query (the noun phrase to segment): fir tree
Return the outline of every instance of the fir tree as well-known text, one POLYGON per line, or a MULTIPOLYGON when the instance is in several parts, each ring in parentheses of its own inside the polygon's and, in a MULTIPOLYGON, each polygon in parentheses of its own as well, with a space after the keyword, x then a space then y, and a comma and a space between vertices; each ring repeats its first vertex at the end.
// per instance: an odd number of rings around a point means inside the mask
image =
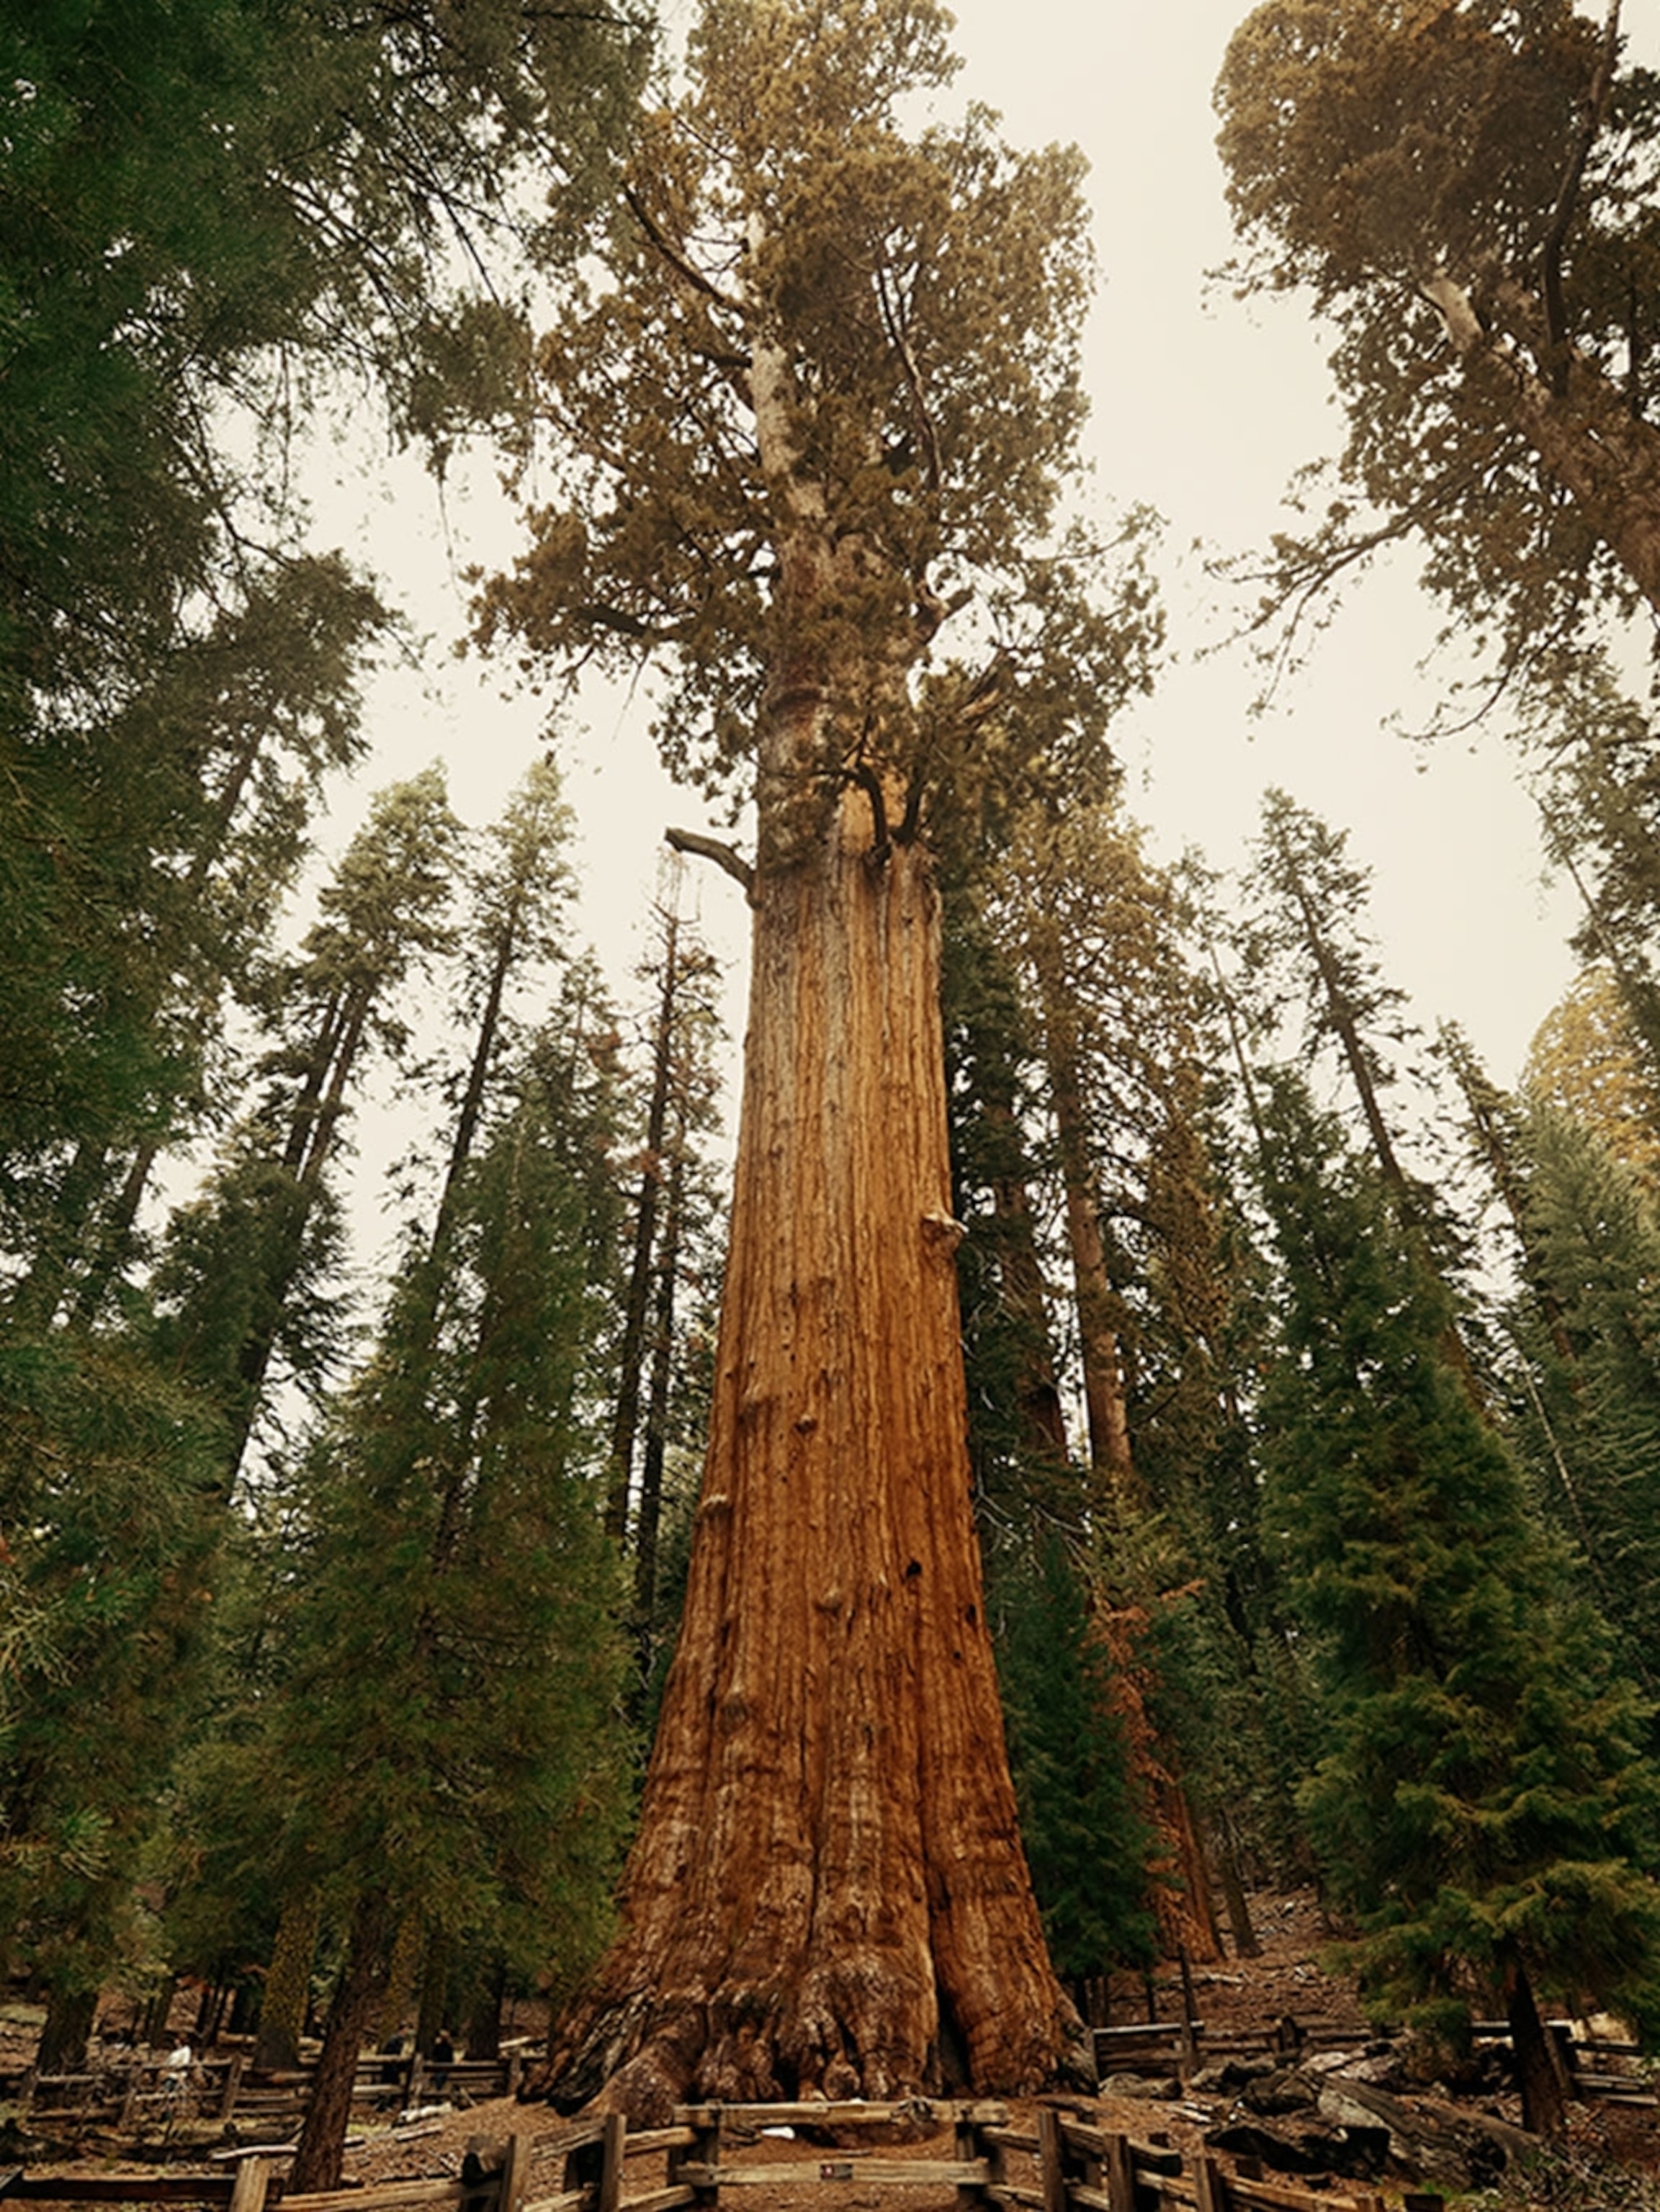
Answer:
POLYGON ((1116 1966, 1152 1961, 1157 1923, 1150 1905, 1148 1868, 1155 1836, 1134 1783, 1114 1669, 1092 1623, 1090 1589, 1058 1530, 1048 1528, 1019 1554, 999 1558, 991 1584, 992 1601, 1003 1615, 998 1660, 1024 1839, 1052 1957, 1059 1973, 1075 1982, 1116 1966))
POLYGON ((1527 1261, 1528 1285, 1509 1310, 1512 1335, 1529 1371, 1517 1423, 1566 1533, 1590 1561, 1591 1589, 1617 1628, 1629 1668, 1653 1683, 1660 1641, 1660 1219, 1648 1177, 1612 1152, 1592 1127, 1539 1099, 1525 1103, 1516 1127, 1517 1152, 1523 1172, 1518 1224, 1527 1261))
POLYGON ((1565 1561, 1529 1516, 1524 1485, 1505 1440, 1474 1408, 1446 1355, 1452 1309, 1378 1170, 1348 1151, 1289 1076, 1272 1081, 1264 1127, 1263 1193, 1281 1259, 1283 1352, 1263 1395, 1269 1510, 1315 1648, 1323 1695, 1323 1755, 1302 1791, 1303 1812, 1333 1900, 1357 1925, 1350 1952, 1370 2005, 1455 2033, 1481 2000, 1503 2000, 1511 2025, 1529 2125, 1553 2132, 1562 2124, 1561 2094, 1537 2014, 1535 1993, 1623 2010, 1645 2040, 1660 2036, 1660 1890, 1653 1881, 1657 1776, 1641 1752, 1645 1713, 1630 1687, 1610 1674, 1606 1631, 1566 1590, 1565 1561))

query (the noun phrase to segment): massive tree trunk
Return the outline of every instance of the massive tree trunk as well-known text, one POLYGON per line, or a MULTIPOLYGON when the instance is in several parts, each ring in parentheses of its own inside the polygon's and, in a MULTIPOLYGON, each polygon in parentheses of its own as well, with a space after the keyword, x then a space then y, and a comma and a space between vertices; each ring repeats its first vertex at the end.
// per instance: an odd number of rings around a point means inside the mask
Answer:
POLYGON ((712 1424, 683 1624, 623 1889, 624 1933, 555 2038, 548 2086, 561 2103, 593 2097, 654 2118, 688 2089, 710 2098, 888 2096, 964 2080, 978 2090, 1031 2091, 1078 2064, 1080 2025, 1049 1968, 1017 1828, 970 1508, 938 999, 938 912, 927 858, 916 843, 883 847, 865 791, 844 787, 812 836, 795 836, 757 875, 751 1024, 712 1424))

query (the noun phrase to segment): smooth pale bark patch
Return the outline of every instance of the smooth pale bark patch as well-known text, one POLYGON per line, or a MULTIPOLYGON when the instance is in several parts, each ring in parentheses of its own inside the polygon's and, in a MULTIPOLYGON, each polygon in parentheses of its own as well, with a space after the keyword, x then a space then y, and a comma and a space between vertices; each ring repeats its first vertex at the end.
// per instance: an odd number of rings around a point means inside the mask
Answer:
POLYGON ((808 854, 759 880, 744 1103, 712 1424, 685 1608, 623 1896, 627 1929, 557 2040, 548 2081, 561 2102, 591 2098, 612 2075, 607 2100, 652 2119, 686 2090, 729 2101, 808 2093, 881 2099, 964 2078, 977 2090, 1029 2091, 1079 2058, 1083 2033, 1049 1967, 1018 1832, 971 1514, 938 1006, 938 910, 926 858, 913 846, 873 859, 866 802, 850 794, 808 854))

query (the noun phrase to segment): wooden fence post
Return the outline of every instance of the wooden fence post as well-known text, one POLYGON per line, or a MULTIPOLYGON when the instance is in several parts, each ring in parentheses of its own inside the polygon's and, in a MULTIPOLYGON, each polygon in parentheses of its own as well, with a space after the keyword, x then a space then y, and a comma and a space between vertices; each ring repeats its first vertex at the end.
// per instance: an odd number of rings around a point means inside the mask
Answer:
POLYGON ((1196 2212, 1232 2212, 1226 2174, 1219 2160, 1213 2154, 1201 2150, 1195 2154, 1193 2169, 1196 2212))
POLYGON ((621 2203, 623 2166, 628 2125, 627 2114, 619 2111, 605 2114, 601 2145, 601 2161, 595 2212, 617 2212, 621 2203))
POLYGON ((240 2051, 233 2054, 229 2063, 218 2113, 220 2120, 228 2121, 232 2118, 246 2062, 246 2053, 240 2051))
MULTIPOLYGON (((701 2123, 694 2123, 697 2140, 690 2148, 688 2162, 718 2169, 722 2154, 723 2118, 721 2106, 716 2104, 706 2108, 706 2116, 701 2123)), ((714 2206, 719 2203, 718 2185, 694 2184, 694 2204, 700 2206, 714 2206)))
POLYGON ((229 2204, 229 2212, 264 2212, 270 2174, 270 2162, 263 2157, 252 2156, 240 2161, 238 2166, 229 2204))
POLYGON ((1063 2142, 1059 2115, 1051 2106, 1040 2106, 1037 2117, 1043 2212, 1067 2212, 1063 2142))
MULTIPOLYGON (((988 2143, 971 2104, 958 2104, 954 2132, 956 2155, 966 2166, 983 2159, 987 2181, 1003 2181, 1003 2143, 988 2143)), ((970 2212, 972 2208, 997 2203, 973 2181, 959 2181, 955 2190, 958 2212, 970 2212)))
POLYGON ((117 2131, 125 2134, 131 2129, 136 2113, 143 2069, 141 2063, 136 2061, 126 2073, 123 2097, 115 2124, 117 2131))
POLYGON ((530 2166, 529 2140, 519 2132, 509 2133, 501 2171, 498 2212, 519 2212, 528 2183, 530 2166))
POLYGON ((508 2055, 504 2094, 510 2098, 517 2098, 522 2076, 523 2052, 516 2049, 508 2055))
POLYGON ((1105 2167, 1106 2191, 1111 2212, 1137 2212, 1134 2160, 1129 2139, 1122 2134, 1112 2133, 1107 2138, 1105 2167))

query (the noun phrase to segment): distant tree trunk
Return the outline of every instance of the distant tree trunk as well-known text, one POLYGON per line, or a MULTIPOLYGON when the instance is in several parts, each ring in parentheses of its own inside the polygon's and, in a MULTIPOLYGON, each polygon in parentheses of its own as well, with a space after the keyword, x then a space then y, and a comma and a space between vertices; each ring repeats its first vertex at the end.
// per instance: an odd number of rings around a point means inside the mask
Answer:
POLYGON ((627 1531, 629 1486, 640 1409, 658 1216, 664 1175, 664 1146, 670 1097, 676 996, 681 973, 678 958, 678 915, 672 911, 665 916, 665 942, 644 1160, 636 1207, 634 1245, 624 1302, 623 1337, 618 1358, 618 1395, 613 1417, 605 1520, 608 1533, 620 1542, 627 1531))
POLYGON ((455 1951, 453 1938, 446 1931, 435 1929, 429 1933, 422 1963, 419 2008, 416 2034, 416 2047, 423 2057, 429 2056, 440 2031, 448 2026, 448 1991, 455 1951))
POLYGON ((392 1944, 385 1990, 375 2028, 377 2043, 382 2046, 399 2034, 409 2011, 421 1967, 425 1938, 424 1924, 418 1911, 409 1911, 401 1918, 392 1944))
POLYGON ((1548 2029, 1540 2015, 1532 1987, 1522 1961, 1512 1952, 1505 1961, 1505 1999, 1525 2126, 1531 2132, 1553 2140, 1564 2136, 1566 2128, 1566 2089, 1560 2064, 1548 2029))
POLYGON ((508 1983, 508 1964, 504 1955, 497 1954, 483 1960, 468 2007, 463 2055, 471 2061, 495 2060, 500 2057, 502 2011, 508 1983))
POLYGON ((683 1622, 622 1895, 626 1929, 553 2038, 548 2087, 562 2104, 593 2097, 654 2118, 683 2095, 763 2100, 802 2093, 882 2098, 962 2078, 981 2090, 1034 2090, 1084 2057, 1082 2027, 1050 1970, 1018 1832, 970 1507, 939 1008, 937 902, 922 850, 878 837, 866 798, 844 789, 820 827, 758 870, 749 1043, 711 1429, 683 1622))
POLYGON ((1225 1812, 1211 1824, 1211 1833, 1220 1876, 1225 1910, 1237 1957, 1255 1958, 1261 1955, 1261 1946, 1256 1934, 1240 1869, 1236 1836, 1231 1818, 1225 1812))
POLYGON ((1116 1498, 1134 1498, 1136 1488, 1113 1292, 1101 1222, 1099 1194, 1090 1151, 1071 1015, 1064 1004, 1059 949, 1041 930, 1033 938, 1043 1003, 1049 1072, 1064 1188, 1067 1232, 1073 1273, 1091 1469, 1116 1498))
POLYGON ((330 2008, 309 2103, 287 2186, 291 2195, 338 2188, 357 2062, 384 1990, 387 1969, 387 1932, 385 1899, 376 1892, 361 1899, 354 1915, 345 1963, 330 2008))
POLYGON ((53 2075, 82 2071, 86 2064, 88 2042, 95 2015, 99 1992, 93 1990, 53 1989, 49 1992, 46 2014, 37 2049, 35 2065, 39 2074, 53 2075))
POLYGON ((313 1893, 291 1899, 283 1910, 266 1979, 252 2063, 258 2070, 289 2070, 299 2065, 301 2040, 309 1998, 311 1972, 320 1920, 319 1903, 313 1893))
POLYGON ((1027 1448, 1040 1460, 1056 1468, 1066 1467, 1070 1456, 1049 1331, 1048 1304, 1034 1231, 1030 1191, 1024 1176, 1013 1169, 1020 1152, 1012 1097, 1004 1094, 988 1099, 988 1116, 996 1129, 1011 1171, 996 1176, 992 1191, 1003 1303, 1019 1330, 1019 1364, 1015 1383, 1027 1448))
POLYGON ((659 1544, 672 1367, 674 1316, 685 1177, 683 1128, 669 1164, 667 1195, 654 1302, 651 1355, 647 1397, 647 1413, 634 1549, 635 1611, 639 1631, 642 1674, 648 1670, 655 1622, 659 1544))
POLYGON ((1132 1774, 1140 1787, 1158 1842, 1149 1871, 1150 1893, 1164 1955, 1210 1965, 1224 1958, 1201 1838, 1171 1750, 1157 1735, 1146 1704, 1152 1674, 1145 1650, 1146 1615, 1139 1606, 1098 1606, 1097 1625, 1113 1666, 1132 1774))

